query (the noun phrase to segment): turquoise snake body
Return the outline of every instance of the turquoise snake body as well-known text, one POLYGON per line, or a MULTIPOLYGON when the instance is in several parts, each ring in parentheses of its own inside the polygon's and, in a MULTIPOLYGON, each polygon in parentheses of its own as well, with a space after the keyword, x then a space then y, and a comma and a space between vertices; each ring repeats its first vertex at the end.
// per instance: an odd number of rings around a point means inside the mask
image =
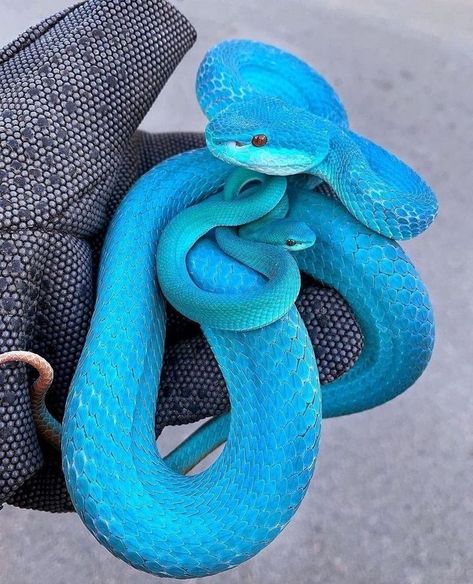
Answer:
MULTIPOLYGON (((186 209, 165 230, 158 244, 157 267, 161 289, 169 301, 179 308, 180 312, 192 320, 224 330, 249 330, 258 328, 276 321, 286 313, 294 302, 300 289, 300 277, 296 262, 288 253, 281 253, 278 245, 261 241, 255 245, 254 241, 248 242, 228 227, 242 226, 239 232, 254 225, 252 239, 256 239, 264 227, 259 222, 268 218, 271 227, 268 234, 280 231, 281 227, 271 215, 280 205, 286 195, 287 181, 282 177, 271 178, 246 171, 241 178, 241 187, 257 179, 263 180, 263 187, 235 202, 233 197, 238 194, 238 182, 242 173, 237 171, 228 179, 223 195, 210 198, 200 205, 186 209), (222 250, 235 259, 242 261, 267 277, 269 281, 263 292, 247 290, 244 294, 215 294, 195 284, 187 266, 187 255, 195 244, 216 226, 216 238, 222 250), (236 193, 229 192, 232 181, 236 183, 236 193)), ((281 239, 280 246, 284 247, 288 239, 292 247, 310 247, 313 243, 308 229, 304 229, 304 236, 294 240, 291 235, 281 239)), ((294 239, 303 226, 292 222, 294 239)), ((277 235, 271 241, 278 242, 277 235)))
MULTIPOLYGON (((413 237, 429 226, 437 211, 433 193, 413 171, 381 148, 349 131, 344 109, 333 90, 309 67, 288 54, 257 43, 239 41, 220 44, 206 56, 198 77, 198 99, 210 119, 206 134, 209 149, 178 156, 153 169, 136 184, 120 206, 107 237, 102 260, 97 303, 88 338, 69 395, 62 432, 63 469, 74 506, 94 536, 113 553, 138 568, 160 575, 185 578, 208 575, 234 566, 258 552, 278 534, 299 506, 313 473, 318 448, 321 414, 325 417, 351 413, 379 405, 408 388, 424 370, 433 346, 433 319, 427 293, 414 267, 393 239, 413 237), (165 463, 155 451, 154 419, 165 336, 165 308, 156 273, 156 254, 174 220, 218 196, 235 165, 269 175, 288 175, 288 220, 307 225, 316 237, 316 244, 293 254, 301 270, 338 289, 352 307, 365 335, 363 354, 350 372, 320 391, 313 348, 294 305, 275 305, 276 316, 246 326, 238 322, 227 329, 201 315, 202 327, 226 379, 232 406, 231 416, 209 425, 165 463), (217 461, 203 473, 185 478, 171 468, 182 470, 227 437, 226 447, 217 461), (321 192, 328 184, 339 200, 321 192)), ((267 287, 267 278, 219 249, 218 237, 201 240, 187 252, 189 275, 202 290, 244 298, 267 287)), ((158 255, 158 271, 168 259, 158 255)))

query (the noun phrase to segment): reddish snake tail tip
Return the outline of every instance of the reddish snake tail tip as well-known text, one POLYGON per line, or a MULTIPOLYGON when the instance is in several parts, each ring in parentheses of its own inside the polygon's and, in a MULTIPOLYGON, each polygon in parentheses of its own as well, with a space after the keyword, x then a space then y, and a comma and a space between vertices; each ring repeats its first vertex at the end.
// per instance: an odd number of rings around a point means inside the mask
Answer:
POLYGON ((27 351, 13 351, 0 354, 0 365, 21 362, 29 365, 36 369, 39 375, 33 384, 30 392, 31 396, 33 418, 41 436, 54 446, 59 447, 59 438, 56 433, 49 428, 43 417, 43 408, 46 409, 44 402, 46 394, 52 384, 54 376, 54 370, 47 360, 37 354, 27 351))
POLYGON ((44 395, 48 390, 53 382, 54 374, 53 368, 46 359, 32 352, 26 351, 13 351, 0 354, 0 365, 8 363, 18 362, 22 362, 31 366, 36 369, 39 375, 32 388, 35 394, 39 394, 44 395))

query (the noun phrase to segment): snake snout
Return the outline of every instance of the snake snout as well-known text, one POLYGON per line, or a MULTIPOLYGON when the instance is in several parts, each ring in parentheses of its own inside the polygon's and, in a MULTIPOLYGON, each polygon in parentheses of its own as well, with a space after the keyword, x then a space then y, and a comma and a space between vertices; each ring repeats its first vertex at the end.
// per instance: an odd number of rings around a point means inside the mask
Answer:
POLYGON ((290 251, 302 251, 311 247, 316 243, 317 236, 307 223, 297 221, 293 222, 286 219, 290 227, 292 222, 294 228, 293 235, 288 237, 285 242, 285 247, 290 251))

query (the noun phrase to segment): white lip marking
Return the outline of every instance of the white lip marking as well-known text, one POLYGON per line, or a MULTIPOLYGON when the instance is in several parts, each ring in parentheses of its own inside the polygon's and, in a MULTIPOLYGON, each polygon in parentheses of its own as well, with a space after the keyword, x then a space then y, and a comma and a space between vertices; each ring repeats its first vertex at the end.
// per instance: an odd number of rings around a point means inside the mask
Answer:
POLYGON ((237 140, 233 140, 226 142, 226 145, 230 147, 235 147, 239 148, 247 146, 249 144, 246 144, 237 140))

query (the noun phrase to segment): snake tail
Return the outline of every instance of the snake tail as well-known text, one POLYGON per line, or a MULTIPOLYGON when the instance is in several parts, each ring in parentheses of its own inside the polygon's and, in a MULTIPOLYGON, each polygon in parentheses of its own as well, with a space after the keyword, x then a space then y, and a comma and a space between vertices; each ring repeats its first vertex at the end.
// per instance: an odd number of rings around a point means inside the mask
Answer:
POLYGON ((38 377, 32 385, 30 392, 31 403, 33 419, 39 434, 43 439, 54 447, 59 449, 60 445, 60 439, 61 425, 50 413, 45 403, 46 395, 53 382, 54 376, 54 372, 52 367, 47 360, 33 352, 25 351, 11 351, 0 355, 0 365, 16 362, 21 362, 31 366, 38 372, 38 377))

